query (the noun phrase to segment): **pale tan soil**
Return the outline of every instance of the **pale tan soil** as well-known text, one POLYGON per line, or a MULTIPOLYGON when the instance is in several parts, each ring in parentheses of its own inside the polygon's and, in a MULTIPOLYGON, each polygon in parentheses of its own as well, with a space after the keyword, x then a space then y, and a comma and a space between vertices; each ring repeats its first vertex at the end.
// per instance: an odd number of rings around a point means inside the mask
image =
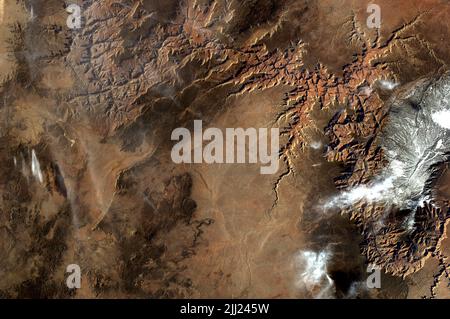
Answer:
POLYGON ((298 1, 203 1, 199 0, 173 1, 83 1, 84 23, 82 30, 68 30, 63 1, 0 1, 0 160, 0 298, 105 298, 109 297, 198 298, 316 298, 318 286, 308 289, 298 284, 299 272, 294 258, 303 250, 333 250, 327 269, 336 286, 329 297, 408 298, 449 298, 449 205, 448 174, 440 177, 434 190, 442 213, 432 237, 425 230, 408 242, 393 216, 392 228, 371 241, 365 227, 378 217, 377 210, 357 205, 347 210, 323 213, 317 205, 343 188, 366 183, 383 167, 383 155, 375 141, 387 116, 386 101, 391 93, 376 89, 379 79, 395 80, 403 84, 449 67, 450 7, 444 0, 377 1, 382 8, 382 27, 379 34, 365 26, 367 1, 354 0, 298 1), (278 174, 259 175, 259 165, 197 164, 175 165, 170 158, 170 134, 175 127, 191 127, 193 119, 203 119, 205 127, 280 127, 282 149, 278 174), (382 266, 382 288, 350 295, 348 285, 365 281, 368 262, 382 266), (68 290, 65 284, 67 264, 80 264, 83 274, 81 290, 68 290), (31 150, 36 152, 43 174, 43 184, 31 174, 31 150), (411 244, 421 247, 418 252, 408 252, 411 244), (371 87, 374 91, 366 95, 360 88, 371 87), (32 3, 34 18, 29 17, 32 3), (311 147, 319 141, 322 147, 311 147))

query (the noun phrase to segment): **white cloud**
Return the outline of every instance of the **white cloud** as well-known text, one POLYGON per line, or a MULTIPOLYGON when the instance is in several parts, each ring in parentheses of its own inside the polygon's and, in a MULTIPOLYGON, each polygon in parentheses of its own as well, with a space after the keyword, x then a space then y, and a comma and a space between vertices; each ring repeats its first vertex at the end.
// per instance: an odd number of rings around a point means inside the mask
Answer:
POLYGON ((41 184, 43 181, 43 176, 41 171, 40 164, 37 157, 35 152, 33 148, 32 153, 32 157, 31 168, 33 176, 35 176, 39 181, 41 184))
POLYGON ((399 87, 399 83, 394 82, 389 80, 380 80, 379 82, 381 87, 384 89, 391 90, 395 89, 398 85, 399 87))
POLYGON ((301 251, 296 255, 295 262, 298 273, 297 284, 300 288, 304 288, 311 292, 316 298, 331 298, 334 285, 333 281, 327 273, 327 264, 331 256, 329 251, 325 250, 317 252, 307 250, 305 251, 301 251))
POLYGON ((448 129, 450 129, 450 110, 442 110, 436 112, 431 115, 434 122, 443 128, 448 129))
POLYGON ((315 141, 311 143, 310 142, 310 147, 316 150, 320 149, 322 147, 322 143, 320 142, 315 141))

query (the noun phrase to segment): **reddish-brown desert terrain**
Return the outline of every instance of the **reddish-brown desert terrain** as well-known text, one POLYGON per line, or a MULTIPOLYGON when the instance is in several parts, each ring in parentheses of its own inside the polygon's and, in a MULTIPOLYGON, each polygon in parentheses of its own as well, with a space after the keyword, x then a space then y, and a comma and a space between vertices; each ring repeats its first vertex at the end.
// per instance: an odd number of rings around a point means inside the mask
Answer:
POLYGON ((445 106, 450 106, 450 93, 447 89, 450 53, 450 4, 444 0, 376 1, 382 19, 379 27, 369 27, 369 1, 351 0, 71 0, 0 0, 0 298, 450 298, 450 198, 447 135, 445 106), (202 120, 203 129, 252 128, 279 128, 278 170, 273 174, 261 174, 260 165, 252 163, 174 163, 172 131, 182 127, 194 132, 194 120, 202 120), (81 286, 71 290, 67 285, 67 266, 75 264, 81 268, 81 286), (69 2, 80 9, 80 28, 74 28, 67 10, 69 2), (370 266, 380 271, 379 287, 369 287, 370 266))

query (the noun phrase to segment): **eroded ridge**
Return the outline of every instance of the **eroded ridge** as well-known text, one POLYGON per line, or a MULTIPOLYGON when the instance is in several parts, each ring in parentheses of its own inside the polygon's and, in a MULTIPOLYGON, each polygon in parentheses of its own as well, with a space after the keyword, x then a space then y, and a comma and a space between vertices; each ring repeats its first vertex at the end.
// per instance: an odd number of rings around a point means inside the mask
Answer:
MULTIPOLYGON (((434 78, 422 78, 399 89, 387 103, 389 111, 384 127, 377 138, 377 144, 381 147, 380 151, 383 155, 385 166, 379 170, 369 182, 348 188, 324 204, 327 208, 338 207, 348 214, 360 227, 365 238, 362 247, 369 261, 382 266, 389 272, 398 275, 407 275, 421 268, 425 259, 434 252, 444 232, 444 225, 449 216, 448 207, 436 205, 432 195, 432 190, 443 163, 448 160, 449 146, 449 126, 446 120, 449 116, 450 82, 449 72, 434 78)), ((370 157, 364 160, 371 162, 370 157)))

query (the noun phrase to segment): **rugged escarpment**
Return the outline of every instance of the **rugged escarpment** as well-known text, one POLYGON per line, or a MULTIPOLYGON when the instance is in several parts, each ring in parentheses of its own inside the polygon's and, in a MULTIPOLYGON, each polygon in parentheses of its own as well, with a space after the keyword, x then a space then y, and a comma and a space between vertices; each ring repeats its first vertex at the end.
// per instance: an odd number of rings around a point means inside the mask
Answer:
POLYGON ((383 28, 373 30, 366 25, 368 3, 347 1, 209 1, 197 0, 175 1, 72 1, 81 7, 82 28, 69 29, 64 0, 0 2, 2 10, 0 40, 5 52, 1 52, 0 159, 0 296, 9 298, 112 297, 435 297, 448 297, 449 259, 448 227, 449 207, 446 112, 450 44, 445 43, 450 7, 440 1, 413 1, 414 5, 380 1, 383 28), (249 165, 205 164, 177 165, 170 158, 172 130, 181 126, 193 130, 193 120, 202 120, 205 127, 280 127, 280 169, 275 175, 261 176, 257 167, 249 165), (383 283, 380 291, 363 289, 369 263, 383 269, 383 283), (66 265, 78 264, 82 271, 82 288, 73 291, 66 286, 66 265), (321 271, 317 279, 309 274, 314 265, 321 271))

